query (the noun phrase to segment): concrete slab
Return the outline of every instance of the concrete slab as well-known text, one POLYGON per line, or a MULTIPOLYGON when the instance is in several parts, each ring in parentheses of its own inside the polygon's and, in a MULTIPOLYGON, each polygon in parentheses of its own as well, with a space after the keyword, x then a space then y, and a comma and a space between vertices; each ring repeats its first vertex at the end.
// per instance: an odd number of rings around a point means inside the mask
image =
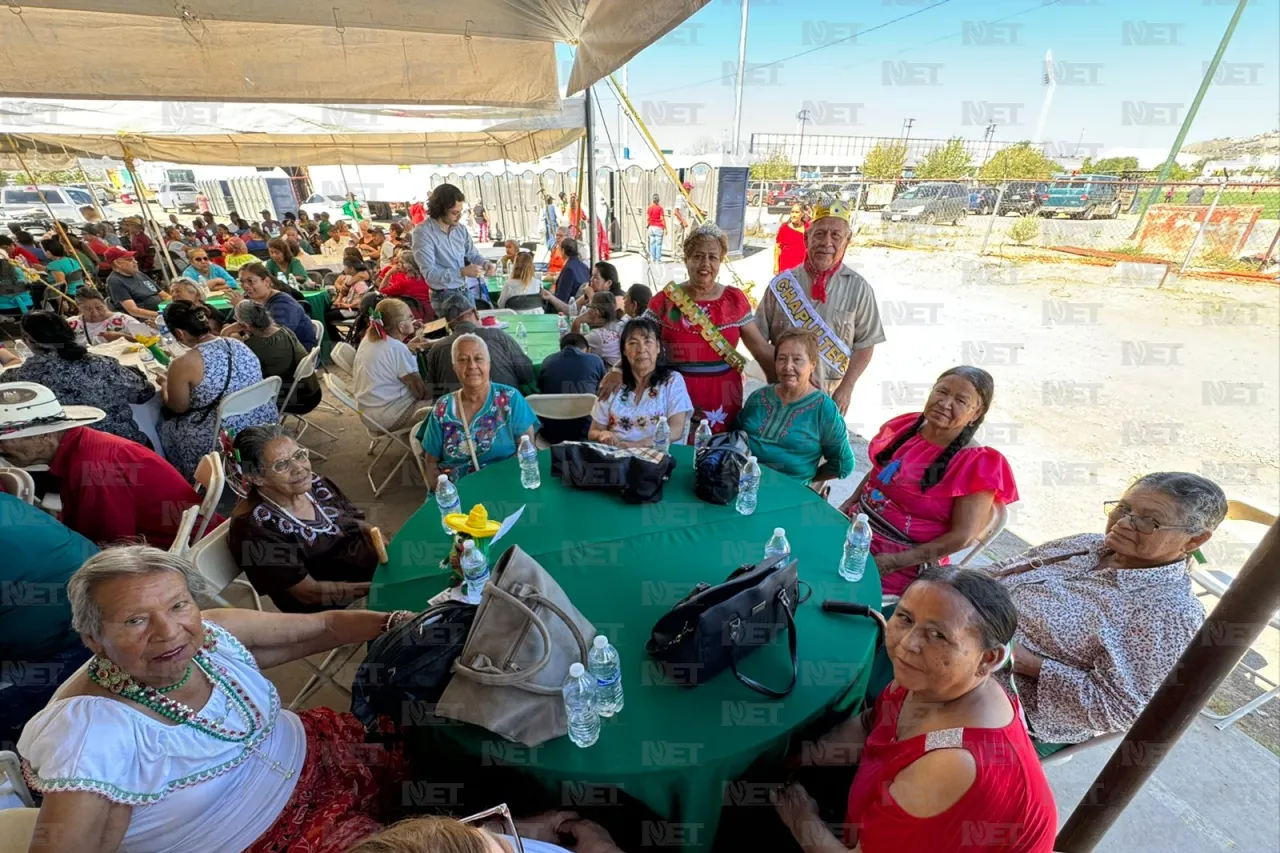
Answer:
MULTIPOLYGON (((1238 730, 1218 731, 1206 720, 1198 717, 1097 847, 1098 853, 1118 853, 1226 851, 1280 851, 1280 760, 1238 730)), ((1087 793, 1113 750, 1103 747, 1083 753, 1069 762, 1045 769, 1058 805, 1060 827, 1087 793)))

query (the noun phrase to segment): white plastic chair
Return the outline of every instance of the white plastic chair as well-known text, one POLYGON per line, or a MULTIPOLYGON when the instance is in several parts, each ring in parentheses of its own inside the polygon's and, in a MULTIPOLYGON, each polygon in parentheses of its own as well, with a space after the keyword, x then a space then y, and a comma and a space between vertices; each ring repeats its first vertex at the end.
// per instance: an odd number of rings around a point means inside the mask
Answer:
POLYGON ((189 550, 191 541, 191 533, 200 514, 201 506, 189 506, 181 517, 179 527, 169 548, 169 553, 178 556, 182 556, 189 550))
POLYGON ((312 349, 317 351, 321 348, 325 334, 325 326, 321 320, 313 319, 310 321, 315 331, 316 341, 317 341, 316 346, 312 349))
MULTIPOLYGON (((572 420, 589 416, 593 410, 597 397, 593 394, 533 394, 525 398, 529 406, 540 419, 563 420, 572 420)), ((550 444, 539 432, 535 437, 535 445, 540 449, 550 448, 550 444)), ((679 441, 678 437, 673 437, 673 441, 679 441)))
POLYGON ((1080 743, 1072 744, 1061 750, 1040 759, 1041 767, 1050 767, 1065 763, 1071 760, 1079 753, 1113 743, 1123 738, 1128 732, 1112 732, 1099 735, 1080 743))
POLYGON ((230 520, 221 524, 207 535, 192 545, 187 555, 197 572, 207 583, 210 589, 209 597, 220 606, 229 607, 234 606, 221 594, 234 583, 249 587, 255 607, 259 612, 263 609, 259 594, 246 579, 241 578, 241 570, 229 547, 228 539, 230 520))
MULTIPOLYGON (((1274 682, 1261 671, 1246 663, 1243 655, 1238 665, 1242 667, 1255 679, 1270 685, 1270 689, 1234 711, 1223 715, 1213 713, 1208 708, 1202 709, 1201 714, 1215 722, 1215 728, 1223 730, 1280 696, 1280 685, 1274 682)), ((1192 571, 1192 579, 1208 593, 1220 599, 1235 578, 1226 572, 1206 567, 1192 571)), ((1260 524, 1269 527, 1275 523, 1276 516, 1242 501, 1228 500, 1226 520, 1243 521, 1260 524)), ((1270 627, 1280 629, 1280 613, 1275 613, 1269 623, 1270 627)))
MULTIPOLYGON (((30 807, 34 805, 34 801, 26 784, 21 768, 18 756, 13 751, 0 751, 0 776, 7 780, 14 794, 22 801, 24 805, 30 807)), ((26 846, 21 849, 25 852, 26 846)))
POLYGON ((214 444, 211 450, 219 450, 218 437, 221 433, 223 422, 229 417, 249 413, 260 406, 269 404, 274 410, 282 382, 278 376, 273 376, 224 396, 217 406, 217 422, 214 432, 214 444))
POLYGON ((225 472, 221 452, 215 451, 202 457, 194 473, 194 479, 204 490, 204 495, 198 509, 201 523, 195 533, 195 541, 203 538, 213 517, 226 485, 225 472))
MULTIPOLYGON (((279 416, 282 423, 286 417, 293 417, 299 422, 300 426, 296 431, 299 442, 308 429, 314 428, 336 441, 339 437, 323 427, 308 420, 305 416, 287 413, 285 409, 292 401, 300 382, 315 375, 321 348, 317 346, 305 356, 295 369, 294 379, 284 399, 279 405, 279 416)), ((313 455, 326 461, 328 457, 314 450, 310 450, 313 455)))
POLYGON ((993 503, 992 516, 986 528, 980 533, 978 538, 973 544, 950 555, 950 563, 957 567, 962 568, 970 566, 989 565, 993 561, 981 556, 983 550, 989 546, 1004 530, 1007 524, 1008 516, 1008 508, 998 501, 993 503), (973 563, 976 558, 986 562, 973 563))
POLYGON ((35 483, 30 473, 20 468, 7 468, 0 468, 0 491, 8 493, 29 504, 35 504, 35 483))
POLYGON ((336 342, 331 351, 330 356, 335 366, 344 372, 349 376, 353 375, 354 369, 354 363, 356 352, 355 348, 345 342, 336 342))
POLYGON ((420 430, 426 422, 425 416, 411 427, 409 434, 409 443, 413 458, 425 485, 429 491, 434 491, 434 484, 427 482, 427 474, 425 458, 425 451, 421 443, 413 438, 418 435, 420 430))
POLYGON ((325 374, 325 381, 330 393, 340 404, 358 415, 365 428, 370 444, 367 454, 372 456, 377 449, 377 453, 366 472, 366 476, 376 498, 381 493, 412 455, 409 438, 414 427, 410 426, 393 432, 384 427, 363 413, 354 397, 342 382, 332 374, 325 374), (402 448, 403 452, 380 485, 374 482, 373 472, 384 456, 393 445, 402 448))

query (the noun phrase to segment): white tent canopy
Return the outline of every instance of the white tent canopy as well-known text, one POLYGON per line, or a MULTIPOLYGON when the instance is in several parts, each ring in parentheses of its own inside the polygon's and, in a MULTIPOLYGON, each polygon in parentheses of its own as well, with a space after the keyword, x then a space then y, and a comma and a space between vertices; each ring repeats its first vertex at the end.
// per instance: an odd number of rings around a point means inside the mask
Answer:
POLYGON ((567 86, 571 95, 602 78, 705 5, 709 0, 383 0, 272 0, 187 0, 181 3, 141 0, 26 0, 5 10, 5 50, 0 52, 0 94, 16 97, 66 97, 238 101, 264 103, 384 103, 393 97, 400 103, 554 107, 559 95, 554 43, 575 44, 578 54, 567 86))
POLYGON ((21 170, 17 151, 32 169, 70 168, 76 157, 123 158, 126 152, 141 160, 199 165, 282 165, 463 164, 493 161, 531 162, 567 146, 582 136, 585 119, 583 98, 560 101, 556 111, 486 107, 448 107, 273 105, 268 106, 233 103, 125 102, 78 100, 34 101, 0 100, 0 126, 24 131, 0 135, 0 169, 21 170))

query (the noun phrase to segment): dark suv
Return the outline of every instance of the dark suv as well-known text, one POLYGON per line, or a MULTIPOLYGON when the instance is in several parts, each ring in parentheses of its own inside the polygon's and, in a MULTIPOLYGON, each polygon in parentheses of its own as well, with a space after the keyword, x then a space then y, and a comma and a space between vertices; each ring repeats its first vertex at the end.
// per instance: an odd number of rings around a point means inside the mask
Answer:
POLYGON ((1016 181, 1008 184, 1000 201, 998 208, 995 212, 998 217, 1011 212, 1023 215, 1035 212, 1047 197, 1047 182, 1016 181))

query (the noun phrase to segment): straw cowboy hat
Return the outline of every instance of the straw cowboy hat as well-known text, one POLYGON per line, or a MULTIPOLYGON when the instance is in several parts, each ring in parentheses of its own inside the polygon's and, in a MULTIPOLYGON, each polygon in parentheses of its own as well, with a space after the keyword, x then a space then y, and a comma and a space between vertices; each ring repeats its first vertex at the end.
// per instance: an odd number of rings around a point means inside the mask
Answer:
POLYGON ((0 441, 31 437, 70 429, 95 423, 105 418, 105 412, 97 407, 78 405, 61 406, 52 391, 43 385, 27 382, 0 383, 0 441))
POLYGON ((494 536, 501 527, 501 523, 491 521, 484 506, 477 503, 468 514, 454 513, 444 515, 444 522, 454 531, 468 534, 474 538, 488 538, 494 536))

